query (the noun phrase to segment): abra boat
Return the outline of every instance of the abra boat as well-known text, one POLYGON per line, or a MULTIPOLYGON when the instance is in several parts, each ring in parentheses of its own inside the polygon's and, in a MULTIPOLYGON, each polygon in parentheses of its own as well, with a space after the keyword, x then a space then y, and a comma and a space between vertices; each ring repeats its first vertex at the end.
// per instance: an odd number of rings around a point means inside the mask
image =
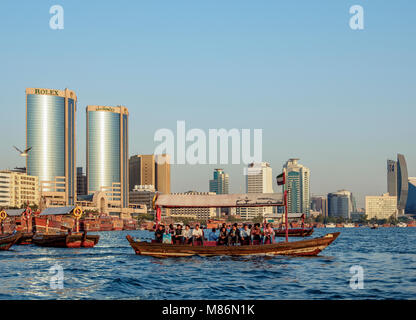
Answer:
POLYGON ((4 235, 0 235, 0 250, 6 251, 4 250, 9 250, 11 246, 15 244, 19 239, 21 237, 21 233, 17 232, 16 233, 4 235))
MULTIPOLYGON (((303 228, 305 229, 299 228, 291 228, 293 229, 288 229, 288 236, 291 237, 306 237, 312 235, 312 234, 314 231, 314 229, 312 228, 303 228)), ((286 236, 286 232, 285 229, 275 229, 275 236, 278 237, 284 237, 286 236)))
POLYGON ((16 245, 25 245, 30 244, 32 243, 32 239, 34 234, 31 232, 24 232, 26 233, 22 233, 21 236, 16 243, 16 245))
POLYGON ((273 244, 234 246, 225 246, 207 245, 201 246, 183 245, 179 245, 159 243, 152 243, 141 241, 136 241, 129 235, 126 237, 136 254, 141 255, 157 257, 184 257, 197 255, 200 256, 233 256, 256 255, 279 255, 302 256, 315 256, 328 246, 341 234, 337 232, 335 233, 330 233, 322 237, 294 242, 281 242, 273 244))
POLYGON ((99 235, 87 235, 85 231, 84 233, 62 234, 35 234, 32 239, 33 243, 39 246, 46 247, 71 248, 90 247, 94 247, 98 243, 99 239, 99 235))

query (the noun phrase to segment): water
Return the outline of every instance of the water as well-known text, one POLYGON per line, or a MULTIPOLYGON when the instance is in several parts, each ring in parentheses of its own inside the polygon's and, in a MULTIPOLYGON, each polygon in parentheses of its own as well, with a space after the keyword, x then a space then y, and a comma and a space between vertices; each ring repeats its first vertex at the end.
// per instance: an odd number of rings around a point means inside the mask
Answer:
POLYGON ((44 248, 33 246, 13 246, 11 251, 0 253, 0 299, 268 299, 416 299, 416 228, 381 228, 374 230, 367 228, 357 228, 345 229, 316 229, 313 236, 319 236, 329 232, 342 231, 337 240, 317 257, 285 257, 275 256, 223 257, 155 258, 136 255, 124 237, 128 234, 137 237, 148 237, 152 234, 145 231, 100 232, 101 238, 96 248, 72 249, 44 248), (364 271, 364 289, 353 290, 350 286, 350 268, 354 265, 360 265, 364 271), (64 273, 64 289, 51 289, 50 282, 52 275, 48 270, 55 264, 62 265, 64 273))

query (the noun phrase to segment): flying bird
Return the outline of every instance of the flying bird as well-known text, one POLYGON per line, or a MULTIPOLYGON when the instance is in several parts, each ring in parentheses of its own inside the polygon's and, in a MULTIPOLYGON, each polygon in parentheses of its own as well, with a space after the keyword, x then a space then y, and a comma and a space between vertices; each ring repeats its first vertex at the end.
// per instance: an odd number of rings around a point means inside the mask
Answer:
POLYGON ((31 147, 28 148, 23 151, 22 151, 18 148, 16 146, 12 146, 20 153, 20 156, 25 157, 29 156, 28 155, 28 152, 33 148, 31 147))

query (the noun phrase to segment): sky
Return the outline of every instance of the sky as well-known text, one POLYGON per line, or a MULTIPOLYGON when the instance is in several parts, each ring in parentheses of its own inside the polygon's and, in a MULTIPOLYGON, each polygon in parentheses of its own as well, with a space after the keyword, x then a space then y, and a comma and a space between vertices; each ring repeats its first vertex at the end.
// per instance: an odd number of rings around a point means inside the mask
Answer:
MULTIPOLYGON (((1 0, 0 5, 0 116, 2 127, 0 169, 24 166, 24 160, 13 150, 12 145, 25 147, 25 88, 31 87, 75 90, 78 97, 77 126, 77 166, 85 166, 85 105, 125 105, 129 110, 129 154, 152 154, 159 143, 153 140, 157 129, 166 128, 176 131, 176 121, 185 120, 187 129, 263 129, 262 159, 270 163, 274 175, 280 173, 285 162, 294 157, 311 170, 311 194, 324 194, 342 189, 350 190, 356 197, 359 206, 364 206, 364 196, 386 193, 386 159, 395 159, 398 152, 406 156, 409 176, 416 176, 415 122, 416 118, 416 58, 416 2, 411 0, 383 1, 379 0, 327 1, 230 0, 80 1, 76 0, 30 1, 1 0), (64 10, 64 30, 51 30, 49 8, 60 4, 64 10), (364 30, 351 30, 349 8, 360 4, 364 10, 364 30)), ((172 193, 191 190, 206 191, 214 168, 221 167, 230 174, 230 192, 245 192, 244 165, 172 165, 172 193)))

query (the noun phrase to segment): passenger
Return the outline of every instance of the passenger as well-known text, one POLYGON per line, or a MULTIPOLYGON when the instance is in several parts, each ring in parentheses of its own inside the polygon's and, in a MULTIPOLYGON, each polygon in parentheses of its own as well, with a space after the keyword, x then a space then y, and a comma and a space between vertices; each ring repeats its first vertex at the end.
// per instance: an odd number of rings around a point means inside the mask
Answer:
POLYGON ((192 242, 192 230, 191 230, 189 225, 188 224, 185 226, 184 235, 184 244, 191 244, 192 242))
POLYGON ((269 223, 267 223, 264 229, 264 244, 269 244, 274 243, 274 236, 275 234, 274 229, 273 229, 271 224, 269 223))
POLYGON ((174 240, 175 244, 183 244, 184 240, 184 230, 182 229, 182 225, 178 224, 176 230, 175 229, 174 240))
POLYGON ((239 240, 241 236, 240 235, 240 229, 238 228, 238 224, 237 223, 233 223, 235 224, 233 225, 236 229, 239 240))
POLYGON ((244 223, 243 228, 240 233, 240 241, 241 245, 250 245, 250 240, 251 238, 250 231, 247 224, 245 224, 244 223))
POLYGON ((218 236, 216 234, 216 228, 212 228, 212 229, 208 237, 208 240, 211 241, 216 241, 218 240, 218 236))
POLYGON ((168 233, 170 233, 173 237, 175 234, 175 229, 172 223, 171 225, 170 223, 168 233))
POLYGON ((221 227, 217 243, 217 245, 226 245, 228 242, 228 236, 227 229, 225 227, 221 227))
POLYGON ((252 243, 254 244, 256 241, 259 245, 261 242, 261 233, 260 224, 256 223, 252 229, 251 230, 252 243))
POLYGON ((204 237, 203 231, 204 230, 200 229, 199 224, 196 224, 195 228, 192 232, 192 245, 195 245, 195 242, 201 242, 201 245, 203 245, 203 241, 204 241, 203 237, 204 237))
POLYGON ((225 228, 228 233, 228 229, 226 223, 223 223, 221 228, 225 228))
POLYGON ((234 245, 238 243, 239 241, 239 231, 236 226, 236 224, 234 224, 229 232, 228 237, 228 245, 234 245))
POLYGON ((160 224, 156 230, 155 233, 155 238, 156 242, 161 243, 163 242, 163 236, 165 232, 164 226, 160 224))

